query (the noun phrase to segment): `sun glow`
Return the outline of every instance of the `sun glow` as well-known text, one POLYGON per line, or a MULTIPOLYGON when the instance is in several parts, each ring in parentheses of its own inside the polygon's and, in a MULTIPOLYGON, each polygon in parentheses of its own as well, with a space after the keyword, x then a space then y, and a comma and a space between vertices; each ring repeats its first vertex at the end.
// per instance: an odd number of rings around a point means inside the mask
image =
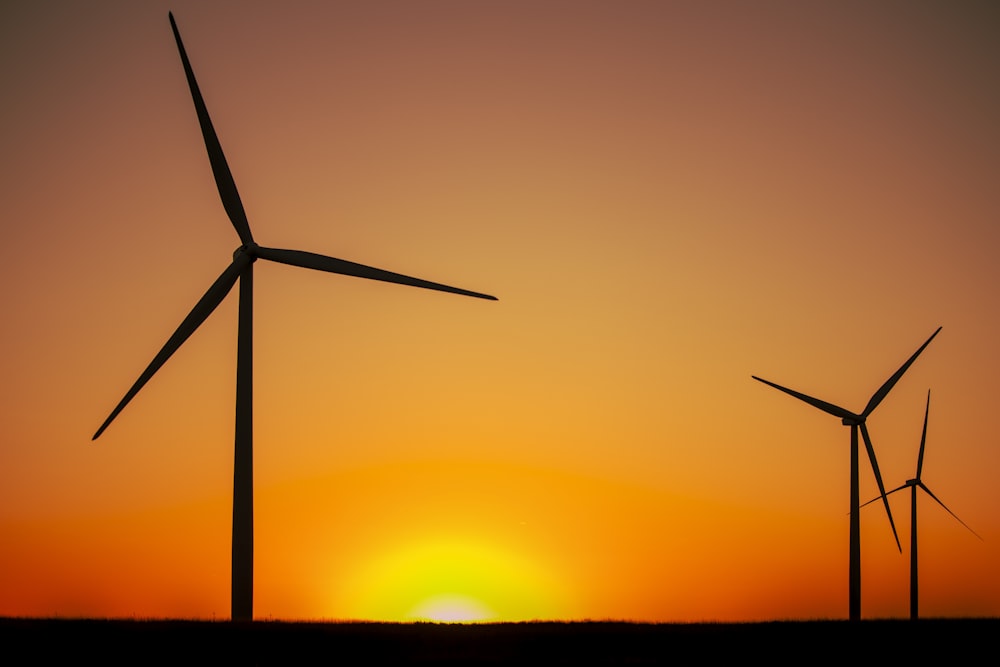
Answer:
POLYGON ((461 622, 530 620, 555 616, 559 607, 558 597, 549 578, 544 576, 536 566, 515 555, 482 543, 451 540, 438 540, 403 546, 366 565, 356 578, 351 595, 354 617, 367 620, 461 622))

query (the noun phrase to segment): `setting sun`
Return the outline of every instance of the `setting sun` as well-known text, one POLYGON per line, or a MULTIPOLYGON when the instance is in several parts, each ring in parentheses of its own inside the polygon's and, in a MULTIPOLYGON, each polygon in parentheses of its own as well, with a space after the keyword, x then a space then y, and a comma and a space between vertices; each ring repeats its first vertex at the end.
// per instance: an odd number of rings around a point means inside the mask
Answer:
POLYGON ((416 606, 408 615, 410 620, 417 621, 458 622, 473 622, 495 620, 496 614, 476 600, 463 595, 443 594, 426 599, 416 606))
POLYGON ((558 594, 539 568, 526 559, 484 542, 456 539, 434 539, 401 546, 370 562, 352 579, 355 584, 350 594, 355 618, 400 621, 430 620, 435 621, 513 621, 552 617, 559 614, 558 594))

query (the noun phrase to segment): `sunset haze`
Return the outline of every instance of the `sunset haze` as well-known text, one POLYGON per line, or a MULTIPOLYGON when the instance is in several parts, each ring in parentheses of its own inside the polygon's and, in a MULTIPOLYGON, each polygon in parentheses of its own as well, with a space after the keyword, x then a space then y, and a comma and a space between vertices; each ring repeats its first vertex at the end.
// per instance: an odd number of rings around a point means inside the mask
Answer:
MULTIPOLYGON (((275 619, 748 621, 847 617, 850 430, 827 415, 751 379, 753 374, 859 413, 877 388, 940 326, 942 330, 867 421, 886 488, 913 478, 928 389, 932 392, 922 479, 982 540, 930 501, 920 509, 920 609, 923 616, 1000 616, 1000 454, 995 417, 1000 391, 1000 125, 1000 9, 990 2, 189 2, 16 2, 0 4, 0 227, 6 250, 0 274, 0 616, 227 618, 229 614, 238 295, 231 294, 95 442, 90 437, 231 258, 240 241, 222 208, 167 16, 172 10, 258 243, 315 252, 494 295, 496 303, 257 261, 254 280, 254 617, 275 619)), ((861 510, 863 617, 908 616, 909 499, 900 492, 889 498, 903 553, 879 504, 861 510)), ((879 493, 862 445, 861 501, 879 493)))

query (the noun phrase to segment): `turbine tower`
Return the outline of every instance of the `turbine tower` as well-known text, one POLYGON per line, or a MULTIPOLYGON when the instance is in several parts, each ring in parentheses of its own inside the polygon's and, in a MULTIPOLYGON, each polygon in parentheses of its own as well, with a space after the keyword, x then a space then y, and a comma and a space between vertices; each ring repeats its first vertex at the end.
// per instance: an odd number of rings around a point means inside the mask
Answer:
MULTIPOLYGON (((889 495, 906 488, 911 488, 910 577, 910 617, 914 620, 918 620, 918 586, 917 533, 917 489, 921 488, 925 492, 971 532, 982 540, 982 538, 947 507, 921 480, 921 476, 925 447, 929 411, 930 389, 928 394, 915 478, 908 480, 903 484, 885 494, 889 495)), ((864 507, 879 498, 875 498, 861 505, 864 507)))
POLYGON ((872 396, 862 413, 855 413, 838 406, 787 388, 756 376, 752 378, 790 395, 842 420, 842 424, 851 427, 850 533, 849 548, 849 620, 861 620, 861 586, 859 473, 858 469, 859 451, 858 434, 860 430, 880 492, 898 549, 902 550, 889 506, 874 450, 866 424, 866 420, 882 401, 920 354, 939 332, 940 326, 928 339, 872 396))
POLYGON ((344 260, 308 252, 264 247, 255 242, 234 181, 202 97, 173 16, 170 12, 169 19, 188 83, 222 204, 241 241, 229 265, 209 288, 92 437, 95 441, 164 363, 208 317, 227 295, 238 279, 240 284, 239 298, 232 543, 232 589, 231 612, 233 620, 253 620, 253 495, 252 374, 253 264, 260 259, 326 272, 435 290, 495 301, 493 296, 428 281, 344 260))

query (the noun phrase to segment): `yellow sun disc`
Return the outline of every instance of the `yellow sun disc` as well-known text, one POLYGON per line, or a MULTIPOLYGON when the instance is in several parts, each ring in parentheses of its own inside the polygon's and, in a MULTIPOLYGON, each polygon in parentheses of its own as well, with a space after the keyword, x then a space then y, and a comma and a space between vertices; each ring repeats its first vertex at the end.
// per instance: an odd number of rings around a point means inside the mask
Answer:
POLYGON ((561 605, 551 581, 531 562, 481 541, 446 539, 430 539, 402 546, 369 562, 353 577, 348 596, 352 617, 364 620, 391 621, 516 621, 555 617, 561 605))

